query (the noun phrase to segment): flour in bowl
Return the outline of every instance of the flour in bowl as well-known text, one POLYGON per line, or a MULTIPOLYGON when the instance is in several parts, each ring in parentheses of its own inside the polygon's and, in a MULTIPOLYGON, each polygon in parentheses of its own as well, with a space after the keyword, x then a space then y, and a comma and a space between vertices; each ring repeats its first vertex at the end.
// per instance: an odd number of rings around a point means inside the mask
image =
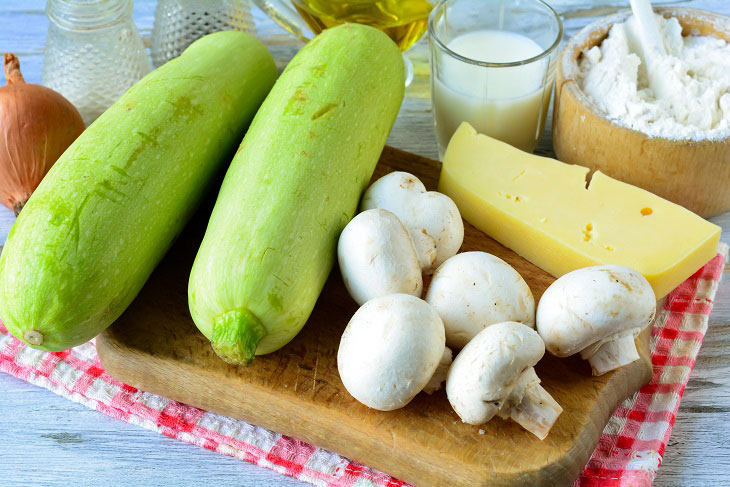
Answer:
POLYGON ((611 26, 608 37, 599 45, 585 51, 579 63, 580 69, 579 81, 585 94, 616 123, 655 137, 698 140, 721 139, 730 136, 730 43, 720 39, 702 36, 682 36, 682 29, 677 19, 655 15, 668 55, 654 65, 669 87, 667 99, 657 99, 649 86, 645 64, 640 57, 638 24, 632 15, 628 21, 611 26))

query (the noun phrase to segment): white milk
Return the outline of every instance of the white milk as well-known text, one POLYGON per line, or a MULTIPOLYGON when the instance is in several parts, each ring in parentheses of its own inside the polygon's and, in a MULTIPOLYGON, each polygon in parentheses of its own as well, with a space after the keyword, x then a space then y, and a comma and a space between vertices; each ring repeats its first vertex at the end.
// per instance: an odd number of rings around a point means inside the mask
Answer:
MULTIPOLYGON (((548 58, 515 67, 486 67, 470 64, 454 58, 444 53, 436 67, 439 72, 433 78, 433 104, 436 132, 442 157, 449 140, 461 122, 467 121, 475 127, 478 132, 487 134, 529 152, 535 148, 542 132, 552 89, 553 74, 548 72, 548 58)), ((448 48, 460 55, 473 60, 495 63, 513 62, 528 59, 541 54, 545 49, 527 37, 510 31, 482 30, 462 34, 447 43, 448 48)))

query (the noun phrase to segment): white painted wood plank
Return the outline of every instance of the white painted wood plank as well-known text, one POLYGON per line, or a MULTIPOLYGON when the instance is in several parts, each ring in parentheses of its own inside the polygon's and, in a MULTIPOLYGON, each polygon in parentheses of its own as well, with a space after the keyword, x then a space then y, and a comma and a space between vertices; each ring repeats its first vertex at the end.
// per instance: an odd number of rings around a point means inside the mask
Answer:
POLYGON ((205 485, 250 487, 272 485, 292 487, 309 485, 246 462, 178 441, 109 417, 5 374, 0 374, 0 428, 3 436, 0 446, 0 485, 74 485, 96 487, 103 485, 205 485))
MULTIPOLYGON (((307 485, 253 465, 168 438, 110 418, 22 381, 0 373, 0 431, 4 436, 0 444, 0 484, 69 485, 197 485, 205 484, 231 486, 307 485)), ((656 487, 729 485, 730 460, 727 450, 730 441, 730 276, 726 276, 717 297, 709 331, 683 399, 664 462, 655 483, 656 487)), ((0 5, 0 51, 19 54, 26 80, 39 83, 47 22, 44 12, 45 0, 1 0, 0 5)), ((408 54, 416 60, 421 73, 410 88, 398 119, 389 139, 391 145, 433 158, 437 153, 431 118, 430 93, 427 78, 427 45, 422 41, 408 54)), ((567 37, 600 16, 628 7, 628 0, 547 0, 563 15, 567 37)), ((299 45, 257 11, 256 16, 259 33, 270 48, 281 68, 296 51, 299 45)), ((135 21, 144 36, 151 31, 155 1, 137 0, 135 4, 135 21)), ((679 0, 654 4, 691 6, 730 14, 730 0, 679 0)), ((4 241, 14 218, 10 211, 0 208, 0 244, 4 241)), ((728 241, 727 232, 730 228, 730 213, 715 219, 725 230, 723 240, 728 241)), ((549 131, 539 151, 546 152, 550 147, 549 131)))
POLYGON ((0 249, 6 240, 9 232, 15 220, 15 217, 12 211, 8 209, 3 206, 0 206, 0 249))

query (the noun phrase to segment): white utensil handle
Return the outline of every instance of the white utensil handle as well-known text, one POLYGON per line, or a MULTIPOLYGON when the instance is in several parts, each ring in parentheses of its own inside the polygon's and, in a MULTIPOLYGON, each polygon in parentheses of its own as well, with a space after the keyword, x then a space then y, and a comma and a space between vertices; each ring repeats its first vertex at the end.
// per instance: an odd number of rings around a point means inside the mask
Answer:
POLYGON ((651 56, 658 55, 662 56, 666 55, 666 50, 657 26, 650 0, 630 0, 632 11, 638 22, 641 39, 645 52, 651 56))

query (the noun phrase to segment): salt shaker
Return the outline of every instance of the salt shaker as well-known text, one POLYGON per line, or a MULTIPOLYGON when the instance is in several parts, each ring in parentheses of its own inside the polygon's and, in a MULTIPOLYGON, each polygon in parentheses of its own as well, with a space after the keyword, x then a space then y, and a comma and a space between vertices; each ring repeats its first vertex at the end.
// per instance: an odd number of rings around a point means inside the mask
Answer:
POLYGON ((247 0, 158 0, 156 8, 154 26, 152 36, 152 63, 157 67, 180 55, 184 49, 197 39, 210 33, 223 30, 236 30, 255 35, 255 26, 247 0))
POLYGON ((91 123, 137 81, 153 69, 139 33, 132 19, 133 0, 48 0, 46 10, 50 22, 45 50, 42 83, 46 86, 60 92, 77 107, 87 125, 91 123))

